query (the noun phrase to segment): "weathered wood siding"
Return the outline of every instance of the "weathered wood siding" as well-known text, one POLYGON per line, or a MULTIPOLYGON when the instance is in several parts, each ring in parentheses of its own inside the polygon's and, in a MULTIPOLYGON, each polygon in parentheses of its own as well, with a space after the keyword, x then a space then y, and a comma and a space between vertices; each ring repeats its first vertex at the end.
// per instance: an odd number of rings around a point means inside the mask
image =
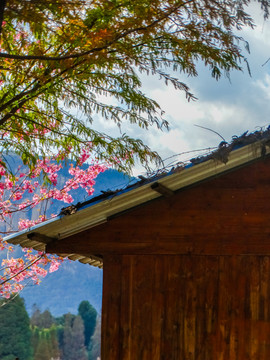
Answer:
POLYGON ((107 256, 104 263, 103 328, 102 359, 107 360, 214 360, 270 360, 270 256, 199 256, 189 255, 133 256, 107 256))
POLYGON ((161 198, 113 218, 106 223, 57 242, 48 244, 47 251, 68 253, 101 255, 104 259, 104 279, 102 339, 102 360, 270 360, 270 162, 268 158, 180 191, 168 198, 161 198))

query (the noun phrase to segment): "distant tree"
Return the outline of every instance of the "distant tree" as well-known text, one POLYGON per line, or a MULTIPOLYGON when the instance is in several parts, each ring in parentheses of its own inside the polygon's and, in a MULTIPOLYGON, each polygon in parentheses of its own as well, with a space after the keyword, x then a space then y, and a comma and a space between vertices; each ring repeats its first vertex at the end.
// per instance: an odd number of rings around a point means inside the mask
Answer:
POLYGON ((53 316, 52 315, 49 310, 45 310, 41 315, 42 323, 42 327, 45 328, 51 328, 54 322, 53 316))
POLYGON ((38 347, 40 338, 40 332, 38 328, 36 327, 31 326, 31 333, 32 331, 31 338, 31 342, 33 350, 34 358, 38 347))
POLYGON ((42 314, 40 311, 37 307, 36 307, 32 314, 31 319, 31 324, 32 326, 36 326, 40 328, 45 328, 49 329, 54 323, 54 319, 52 315, 49 310, 45 310, 42 314))
POLYGON ((17 358, 21 360, 31 360, 32 358, 31 334, 30 327, 30 320, 25 308, 24 300, 18 296, 11 301, 0 300, 0 360, 13 360, 17 358))
POLYGON ((82 319, 80 316, 75 316, 71 314, 66 314, 65 318, 65 322, 63 338, 63 345, 62 354, 64 360, 87 360, 87 353, 86 348, 84 344, 84 327, 82 319))
POLYGON ((58 340, 58 329, 55 325, 51 327, 50 332, 51 350, 51 360, 58 359, 60 359, 60 352, 58 340))
POLYGON ((38 326, 37 324, 39 320, 41 312, 37 305, 38 304, 34 304, 32 307, 32 314, 30 320, 30 324, 33 326, 38 326))
POLYGON ((42 329, 34 328, 32 338, 33 338, 34 356, 34 360, 56 360, 60 358, 60 354, 57 336, 57 330, 56 326, 53 326, 49 329, 42 329))
POLYGON ((55 316, 54 321, 56 325, 61 326, 63 327, 65 323, 65 315, 60 315, 62 316, 56 317, 55 316))
POLYGON ((102 318, 98 317, 96 323, 96 325, 94 333, 91 339, 91 341, 88 350, 88 356, 89 360, 97 360, 101 355, 101 319, 102 318))
POLYGON ((60 352, 60 356, 61 360, 63 357, 64 341, 64 329, 65 321, 65 317, 64 315, 55 319, 56 320, 57 328, 56 326, 57 332, 58 345, 59 347, 60 352))
POLYGON ((49 343, 47 334, 45 332, 41 332, 37 346, 37 347, 35 350, 34 356, 34 360, 51 360, 51 356, 49 343))
POLYGON ((84 324, 85 345, 88 349, 91 338, 94 333, 96 325, 97 313, 96 309, 88 302, 90 301, 82 301, 79 306, 78 311, 78 312, 82 319, 84 324))
POLYGON ((32 313, 31 320, 30 320, 32 332, 32 345, 34 353, 34 360, 53 360, 60 359, 60 353, 58 339, 58 331, 62 326, 56 324, 56 319, 52 315, 49 310, 45 310, 42 314, 36 304, 33 306, 32 313))

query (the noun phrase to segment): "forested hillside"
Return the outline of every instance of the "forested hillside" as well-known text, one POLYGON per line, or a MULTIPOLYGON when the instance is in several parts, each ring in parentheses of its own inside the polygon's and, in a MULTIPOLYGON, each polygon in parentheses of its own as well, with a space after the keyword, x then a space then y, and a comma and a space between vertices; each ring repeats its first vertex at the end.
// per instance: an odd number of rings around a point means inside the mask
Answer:
POLYGON ((12 360, 16 359, 25 360, 96 360, 100 355, 100 319, 95 308, 87 301, 81 301, 76 312, 72 313, 66 313, 59 317, 54 317, 49 310, 42 312, 36 305, 30 318, 24 306, 24 301, 19 295, 11 300, 6 300, 2 299, 0 302, 0 360, 12 360))

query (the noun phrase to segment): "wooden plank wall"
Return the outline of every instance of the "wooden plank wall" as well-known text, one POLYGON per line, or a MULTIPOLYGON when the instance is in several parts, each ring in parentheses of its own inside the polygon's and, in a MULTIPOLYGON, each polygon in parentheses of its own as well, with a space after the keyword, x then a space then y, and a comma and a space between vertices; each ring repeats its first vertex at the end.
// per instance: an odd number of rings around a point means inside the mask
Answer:
POLYGON ((104 279, 102 339, 102 359, 107 360, 248 360, 270 360, 270 256, 208 256, 186 255, 123 255, 121 256, 106 256, 104 260, 104 279))

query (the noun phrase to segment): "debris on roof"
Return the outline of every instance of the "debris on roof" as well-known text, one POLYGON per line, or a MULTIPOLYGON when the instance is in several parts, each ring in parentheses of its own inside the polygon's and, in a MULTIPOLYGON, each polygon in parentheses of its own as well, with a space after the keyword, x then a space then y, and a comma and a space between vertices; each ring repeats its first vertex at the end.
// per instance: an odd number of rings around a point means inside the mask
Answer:
POLYGON ((81 203, 80 202, 76 205, 72 205, 65 207, 62 208, 61 211, 59 215, 71 215, 77 212, 78 208, 81 203))
POLYGON ((139 180, 121 189, 101 191, 102 194, 94 197, 84 202, 80 202, 75 205, 72 205, 61 209, 60 215, 68 215, 73 214, 81 208, 92 203, 107 199, 125 191, 135 188, 152 181, 157 180, 167 175, 182 171, 187 167, 193 166, 212 159, 227 164, 231 151, 256 142, 261 140, 261 152, 262 156, 266 153, 266 145, 270 146, 270 127, 269 125, 265 131, 261 129, 252 133, 246 132, 239 136, 234 135, 231 142, 222 141, 217 148, 206 155, 195 157, 197 158, 192 158, 186 162, 178 162, 169 166, 159 169, 152 173, 147 175, 138 175, 139 180))

